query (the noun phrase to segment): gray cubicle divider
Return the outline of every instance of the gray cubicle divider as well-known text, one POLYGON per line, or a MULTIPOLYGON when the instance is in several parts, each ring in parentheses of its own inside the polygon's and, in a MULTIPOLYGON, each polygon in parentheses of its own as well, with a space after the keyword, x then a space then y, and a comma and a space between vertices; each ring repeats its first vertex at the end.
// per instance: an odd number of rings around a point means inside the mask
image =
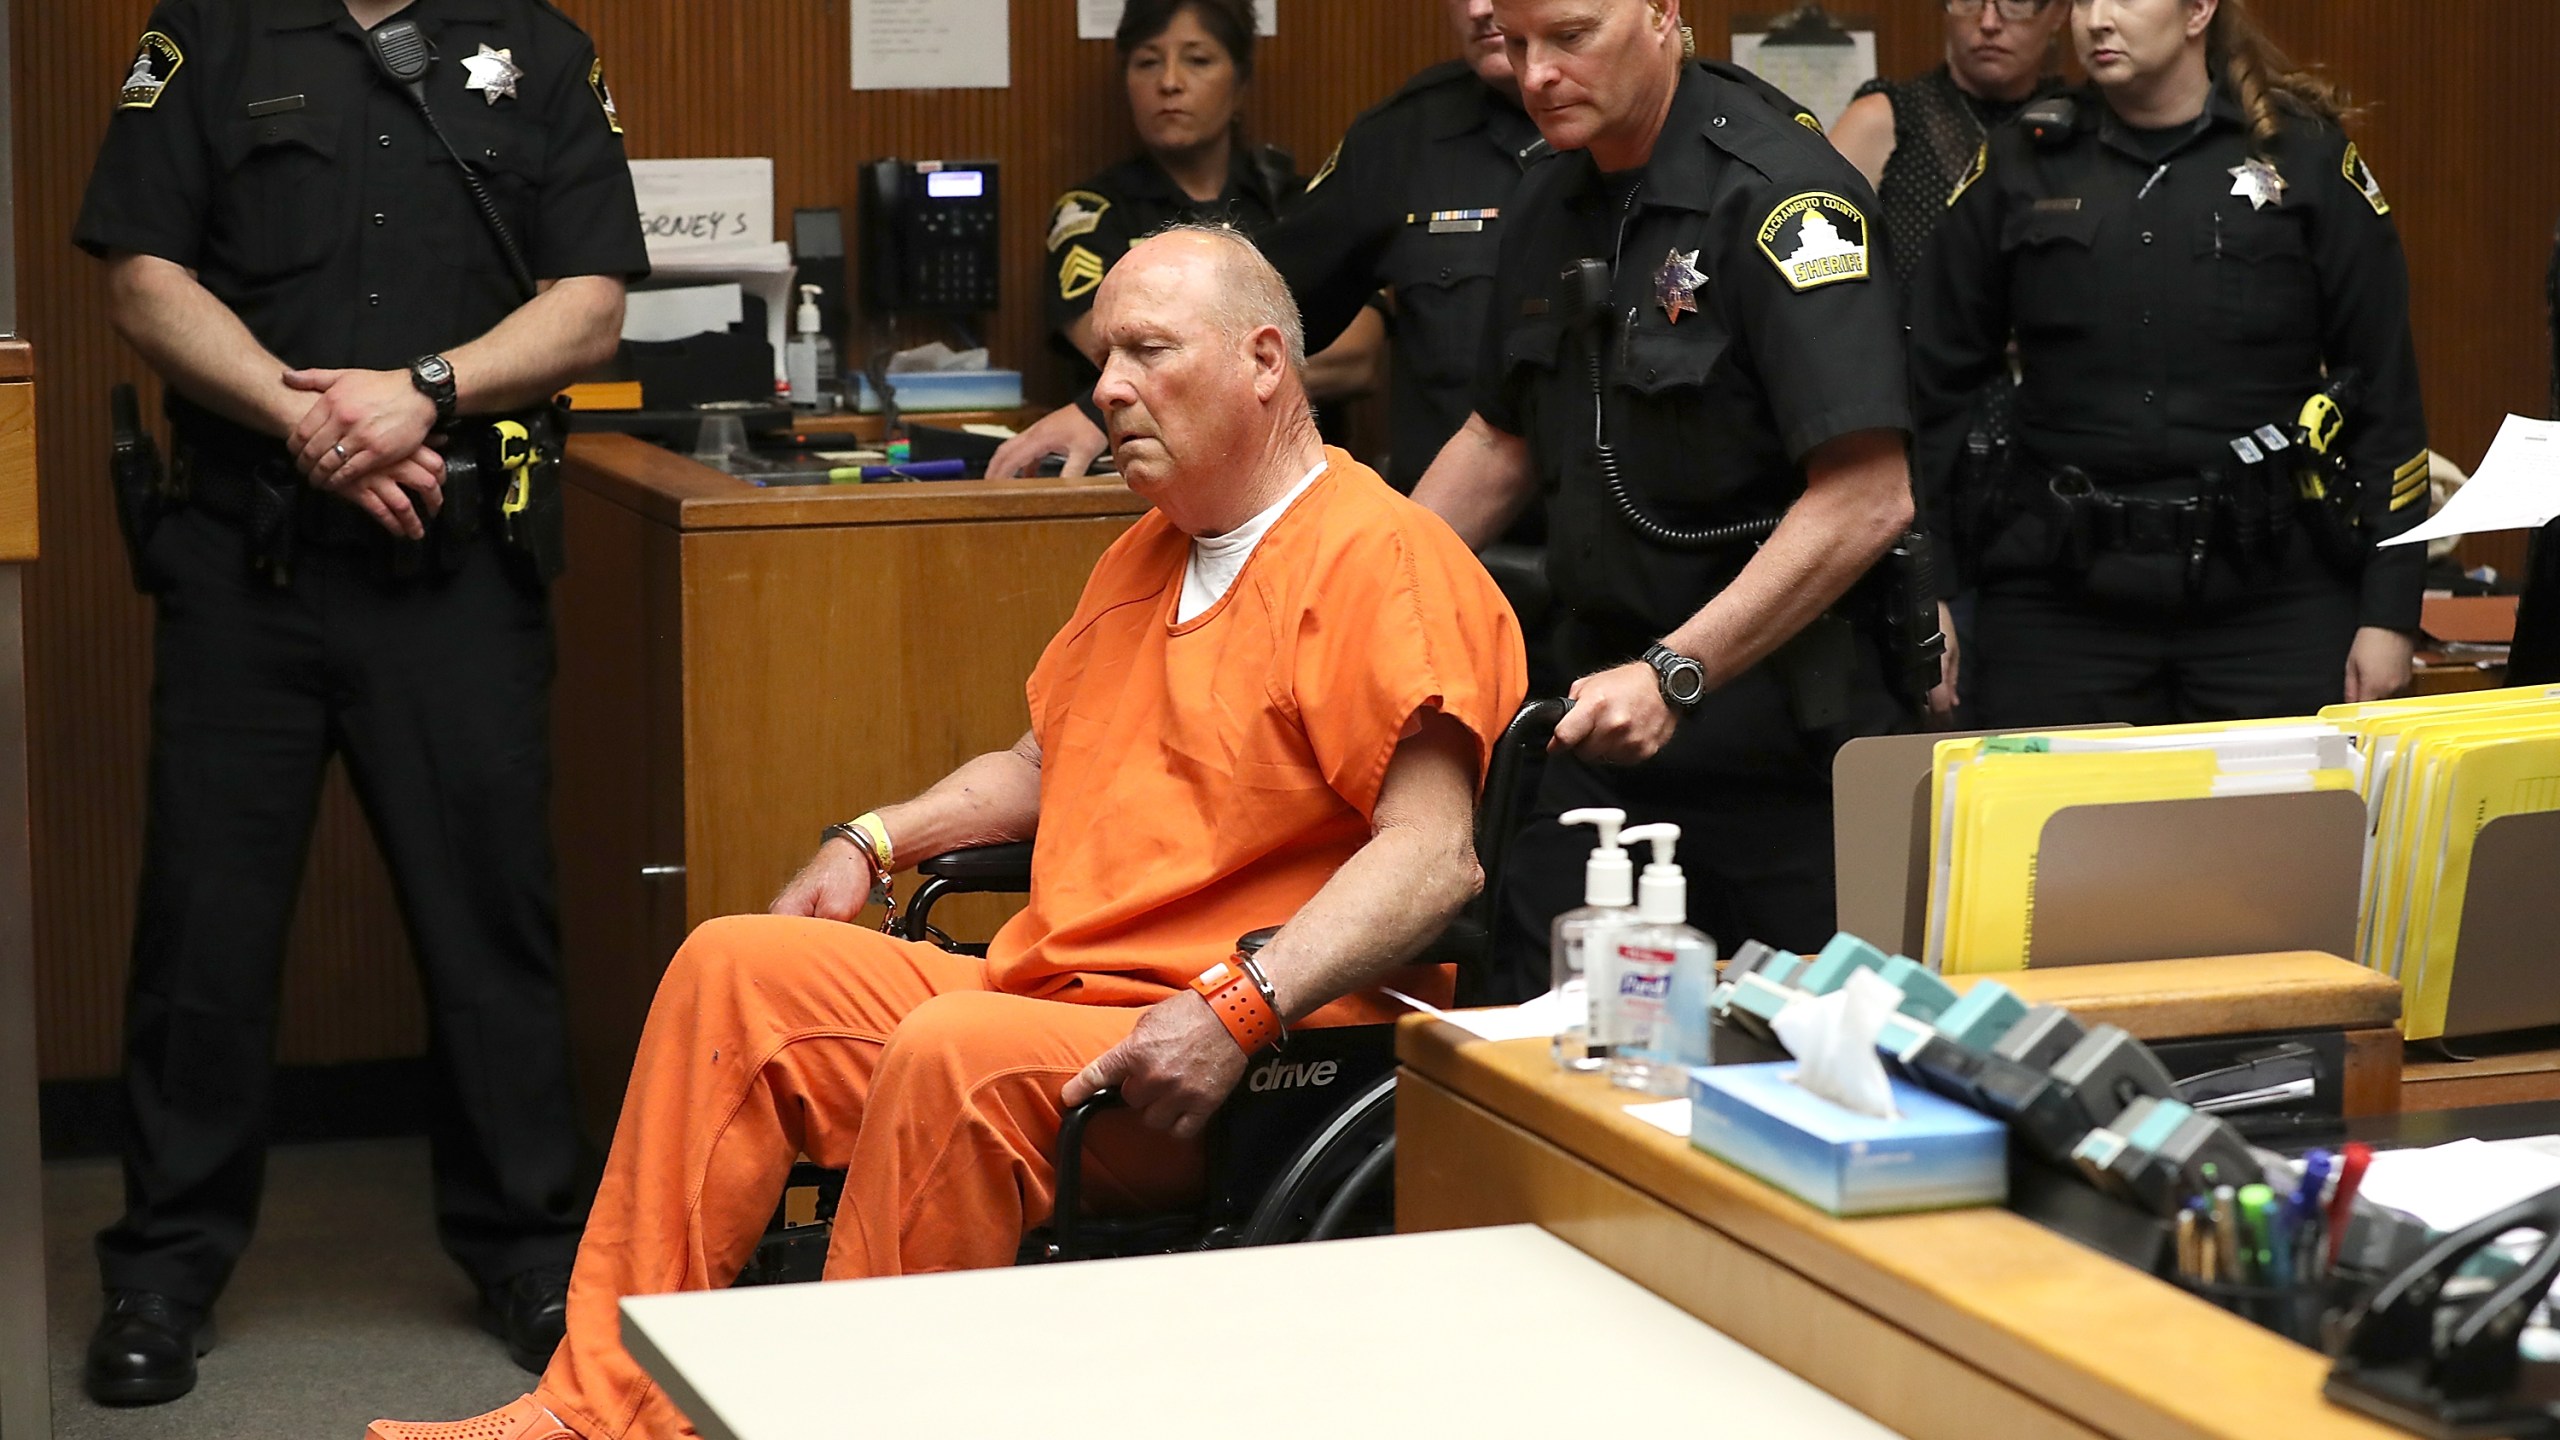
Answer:
POLYGON ((2456 1037, 2560 1025, 2560 810, 2502 816, 2487 823, 2475 838, 2445 1015, 2445 1036, 2456 1037))

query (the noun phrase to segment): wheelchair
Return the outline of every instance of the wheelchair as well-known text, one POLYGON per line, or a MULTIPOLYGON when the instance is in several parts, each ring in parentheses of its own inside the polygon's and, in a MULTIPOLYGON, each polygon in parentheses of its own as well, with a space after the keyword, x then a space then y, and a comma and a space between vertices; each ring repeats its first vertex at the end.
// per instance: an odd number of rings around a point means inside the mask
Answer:
MULTIPOLYGON (((1084 1214, 1083 1138, 1096 1116, 1119 1103, 1108 1089, 1065 1113, 1057 1141, 1054 1215, 1049 1225, 1026 1236, 1017 1264, 1284 1243, 1384 1233, 1392 1228, 1394 1024, 1294 1030, 1285 1049, 1257 1056, 1204 1134, 1206 1182, 1198 1204, 1176 1213, 1105 1217, 1084 1214)), ((1523 704, 1497 742, 1476 814, 1474 844, 1486 882, 1418 961, 1457 966, 1459 1004, 1496 1003, 1525 997, 1496 993, 1489 958, 1500 916, 1501 882, 1526 784, 1570 701, 1543 697, 1523 704)), ((922 879, 891 933, 967 953, 983 953, 984 946, 955 943, 929 923, 935 904, 951 894, 1022 892, 1029 887, 1032 844, 1019 842, 946 853, 918 865, 922 879)), ((744 1285, 818 1278, 842 1175, 805 1164, 794 1169, 782 1212, 736 1283, 744 1285)), ((1249 955, 1278 932, 1276 926, 1241 937, 1237 948, 1249 955)))

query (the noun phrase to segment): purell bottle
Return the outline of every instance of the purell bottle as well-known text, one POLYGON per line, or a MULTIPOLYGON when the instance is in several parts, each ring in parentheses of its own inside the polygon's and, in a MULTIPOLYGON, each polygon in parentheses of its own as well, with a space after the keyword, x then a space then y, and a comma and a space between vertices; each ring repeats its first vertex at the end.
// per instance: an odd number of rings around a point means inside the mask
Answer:
POLYGON ((1607 1063, 1606 1043, 1594 1043, 1592 1006, 1606 980, 1593 974, 1593 961, 1606 959, 1614 930, 1632 920, 1633 867, 1618 838, 1625 812, 1615 808, 1600 807, 1570 811, 1559 817, 1565 825, 1594 825, 1600 837, 1586 865, 1585 905, 1559 914, 1551 928, 1552 988, 1562 1000, 1566 1021, 1553 1040, 1553 1056, 1561 1069, 1595 1072, 1607 1063))
POLYGON ((1655 854, 1641 876, 1634 924, 1614 930, 1610 965, 1614 982, 1614 1024, 1607 1067, 1611 1084, 1656 1095, 1678 1096, 1687 1094, 1686 1069, 1707 1057, 1683 1055, 1684 1042, 1704 1051, 1704 1007, 1713 982, 1715 950, 1711 940, 1685 923, 1685 876, 1672 859, 1680 833, 1678 825, 1663 823, 1627 828, 1620 837, 1628 845, 1651 843, 1655 854), (1699 1007, 1693 1023, 1687 1023, 1676 1005, 1699 1007))

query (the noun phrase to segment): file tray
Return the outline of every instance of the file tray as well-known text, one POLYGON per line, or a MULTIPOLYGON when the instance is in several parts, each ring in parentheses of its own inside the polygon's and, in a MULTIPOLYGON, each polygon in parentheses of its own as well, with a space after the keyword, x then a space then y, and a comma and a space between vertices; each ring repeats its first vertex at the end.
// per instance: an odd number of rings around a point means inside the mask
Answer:
MULTIPOLYGON (((1918 956, 1924 954, 1929 878, 1930 775, 1936 742, 2009 733, 1994 729, 1862 737, 1848 742, 1836 753, 1833 764, 1836 926, 1889 952, 1918 956)), ((2113 722, 2099 725, 2048 727, 2032 733, 2127 728, 2113 722)))
MULTIPOLYGON (((2026 968, 2279 951, 2354 955, 2367 811, 2357 793, 2339 790, 2072 806, 2053 813, 2041 833, 2030 904, 2026 968)), ((1968 957, 1977 969, 2001 957, 1968 957)))
POLYGON ((2476 836, 2446 1003, 2444 1035, 2465 1036, 2560 1025, 2560 810, 2503 815, 2489 822, 2476 836))

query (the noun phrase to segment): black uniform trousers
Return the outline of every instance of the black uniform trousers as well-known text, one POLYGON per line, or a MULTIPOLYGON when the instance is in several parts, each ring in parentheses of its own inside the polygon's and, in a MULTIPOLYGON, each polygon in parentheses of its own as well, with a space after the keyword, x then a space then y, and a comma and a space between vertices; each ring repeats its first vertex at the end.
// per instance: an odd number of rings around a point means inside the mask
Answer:
POLYGON ((1979 595, 1960 685, 1981 727, 2009 729, 2115 721, 2143 726, 2308 714, 2343 699, 2345 662, 2358 624, 2359 590, 2298 535, 2280 558, 2269 560, 2228 598, 2157 611, 2104 605, 2083 596, 2075 580, 2053 572, 2003 575, 1987 580, 1979 595))
POLYGON ((439 1090, 430 1134, 440 1240, 480 1284, 572 1259, 590 1195, 569 1082, 548 819, 548 690, 554 662, 547 599, 517 582, 490 539, 473 543, 459 572, 439 579, 390 580, 378 545, 304 543, 283 589, 251 574, 242 532, 202 510, 183 509, 158 525, 145 556, 159 583, 145 853, 126 1024, 126 1214, 97 1238, 103 1282, 209 1305, 222 1289, 254 1229, 262 1181, 282 954, 327 759, 341 752, 393 877, 424 983, 439 1090))

